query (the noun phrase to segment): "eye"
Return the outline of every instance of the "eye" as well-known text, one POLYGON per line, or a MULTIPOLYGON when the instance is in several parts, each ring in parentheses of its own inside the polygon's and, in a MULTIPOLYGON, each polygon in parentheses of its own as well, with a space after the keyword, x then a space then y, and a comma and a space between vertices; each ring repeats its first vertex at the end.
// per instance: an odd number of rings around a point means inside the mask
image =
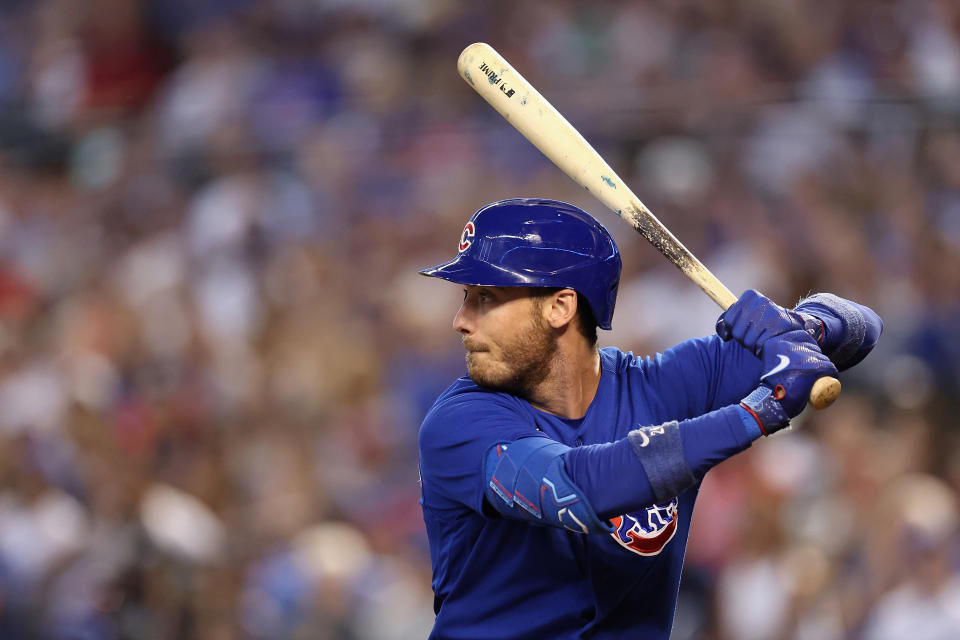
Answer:
POLYGON ((484 304, 496 302, 496 298, 494 294, 490 289, 484 288, 477 288, 472 290, 468 289, 463 289, 464 301, 472 300, 474 304, 484 304))

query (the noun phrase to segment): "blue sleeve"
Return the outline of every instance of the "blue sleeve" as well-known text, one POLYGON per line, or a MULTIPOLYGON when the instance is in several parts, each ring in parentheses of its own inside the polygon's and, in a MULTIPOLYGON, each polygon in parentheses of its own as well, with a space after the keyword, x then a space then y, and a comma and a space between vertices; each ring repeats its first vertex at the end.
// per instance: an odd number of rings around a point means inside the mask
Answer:
POLYGON ((525 437, 490 447, 484 471, 485 494, 491 509, 507 518, 563 528, 584 534, 609 532, 611 526, 604 520, 653 504, 669 500, 697 484, 712 466, 748 447, 760 430, 749 428, 741 418, 739 406, 731 406, 694 419, 635 429, 625 438, 612 443, 573 448, 545 437, 525 437))
POLYGON ((542 436, 530 419, 524 415, 510 399, 495 393, 476 390, 443 395, 431 409, 422 423, 419 434, 420 468, 423 501, 425 506, 436 509, 450 509, 464 506, 483 514, 484 481, 483 465, 487 451, 498 443, 513 441, 529 435, 542 436))
POLYGON ((631 385, 643 392, 645 404, 665 420, 692 418, 738 402, 758 386, 762 363, 752 352, 735 341, 724 341, 715 335, 685 341, 652 358, 628 360, 625 372, 631 385))
POLYGON ((882 320, 873 310, 868 307, 832 294, 819 293, 802 300, 794 310, 811 315, 823 324, 823 338, 819 340, 822 350, 841 371, 850 368, 863 360, 876 345, 883 328, 882 320))
POLYGON ((586 446, 572 449, 563 454, 567 472, 593 506, 599 518, 608 518, 672 498, 700 482, 707 471, 720 462, 749 447, 759 432, 750 430, 742 418, 740 406, 732 405, 691 419, 635 430, 627 438, 611 443, 586 446))

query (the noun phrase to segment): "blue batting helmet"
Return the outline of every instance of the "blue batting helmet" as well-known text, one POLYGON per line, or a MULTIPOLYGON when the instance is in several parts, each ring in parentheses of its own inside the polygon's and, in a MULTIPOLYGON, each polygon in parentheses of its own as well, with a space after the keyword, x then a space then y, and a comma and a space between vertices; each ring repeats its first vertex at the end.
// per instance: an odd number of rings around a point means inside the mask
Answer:
POLYGON ((424 270, 419 273, 462 284, 489 286, 556 287, 572 289, 586 297, 600 328, 610 329, 618 289, 621 265, 618 248, 607 230, 586 212, 571 204, 548 199, 516 198, 491 203, 478 210, 467 223, 460 237, 458 256, 449 261, 424 270))

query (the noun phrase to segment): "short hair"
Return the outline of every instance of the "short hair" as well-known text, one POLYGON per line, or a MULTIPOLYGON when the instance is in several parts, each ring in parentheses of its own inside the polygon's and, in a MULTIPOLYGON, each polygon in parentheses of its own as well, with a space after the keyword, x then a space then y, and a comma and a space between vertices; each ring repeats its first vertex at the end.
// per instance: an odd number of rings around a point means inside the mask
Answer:
POLYGON ((578 326, 580 332, 588 342, 589 346, 596 346, 598 338, 597 333, 598 323, 594 313, 588 301, 584 295, 578 292, 577 294, 578 306, 576 320, 577 318, 578 326))

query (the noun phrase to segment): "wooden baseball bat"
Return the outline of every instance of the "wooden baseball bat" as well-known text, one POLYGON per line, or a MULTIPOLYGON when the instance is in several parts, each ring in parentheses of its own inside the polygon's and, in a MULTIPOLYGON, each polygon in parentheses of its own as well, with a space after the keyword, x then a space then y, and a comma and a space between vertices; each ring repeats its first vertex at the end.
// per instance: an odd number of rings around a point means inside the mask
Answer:
MULTIPOLYGON (((458 62, 458 73, 493 107, 548 158, 578 184, 584 187, 643 236, 724 310, 736 301, 736 296, 715 277, 650 211, 583 137, 552 105, 497 52, 486 43, 473 43, 461 53, 458 62)), ((813 385, 809 401, 815 409, 827 408, 837 398, 841 389, 840 382, 833 377, 822 377, 813 385)))

